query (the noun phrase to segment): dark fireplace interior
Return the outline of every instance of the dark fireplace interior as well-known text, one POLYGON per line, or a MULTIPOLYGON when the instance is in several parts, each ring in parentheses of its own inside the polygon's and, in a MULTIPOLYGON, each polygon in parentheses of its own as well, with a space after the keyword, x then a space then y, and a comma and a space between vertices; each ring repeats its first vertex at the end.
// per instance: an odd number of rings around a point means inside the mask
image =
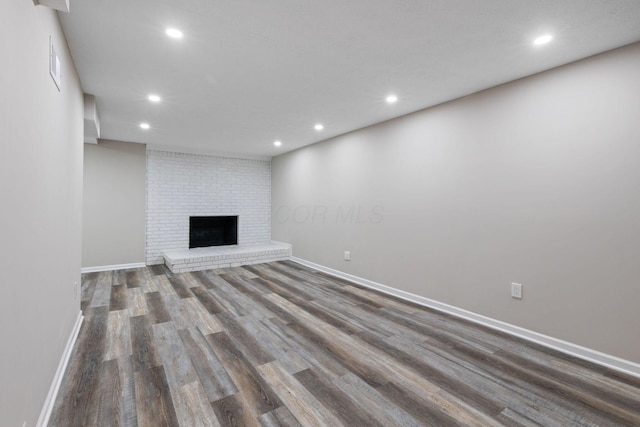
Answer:
POLYGON ((238 216, 192 216, 190 219, 189 248, 230 245, 237 245, 237 224, 238 216))

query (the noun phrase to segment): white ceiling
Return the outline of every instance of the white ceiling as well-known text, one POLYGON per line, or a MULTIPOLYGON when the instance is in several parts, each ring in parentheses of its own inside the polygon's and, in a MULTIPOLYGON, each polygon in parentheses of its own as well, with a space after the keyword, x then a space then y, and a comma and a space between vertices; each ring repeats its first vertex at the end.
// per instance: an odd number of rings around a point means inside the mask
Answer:
POLYGON ((101 121, 101 138, 137 142, 185 151, 267 158, 303 146, 627 44, 640 40, 640 0, 177 0, 71 0, 71 14, 59 13, 85 93, 95 94, 101 121), (532 39, 544 33, 552 33, 555 39, 546 46, 532 47, 532 39), (169 39, 164 32, 166 27, 177 27, 186 34, 182 40, 169 39), (159 93, 164 101, 156 105, 147 102, 148 93, 159 93), (388 93, 396 93, 400 99, 394 106, 384 103, 388 93), (137 126, 144 120, 153 126, 146 132, 137 126), (326 126, 321 133, 312 128, 319 121, 326 126), (277 138, 284 144, 279 149, 272 145, 277 138))

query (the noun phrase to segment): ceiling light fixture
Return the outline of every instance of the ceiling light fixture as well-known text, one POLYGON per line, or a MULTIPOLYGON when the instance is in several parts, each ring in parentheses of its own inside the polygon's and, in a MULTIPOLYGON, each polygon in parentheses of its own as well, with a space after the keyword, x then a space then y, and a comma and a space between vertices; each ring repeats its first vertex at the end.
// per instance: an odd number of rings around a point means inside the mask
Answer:
POLYGON ((553 38, 553 36, 549 34, 546 34, 535 39, 533 43, 534 45, 538 46, 546 44, 550 42, 553 38))
POLYGON ((139 124, 139 127, 142 129, 146 130, 150 129, 150 127, 149 123, 143 122, 139 124))
POLYGON ((392 94, 393 95, 388 95, 385 100, 386 100, 387 103, 392 104, 397 102, 398 98, 397 96, 392 94))
POLYGON ((161 101, 161 97, 157 95, 153 94, 149 94, 151 95, 148 95, 148 99, 150 102, 157 103, 161 101))
POLYGON ((274 140, 274 146, 278 147, 282 145, 282 142, 280 140, 276 140, 275 142, 274 140))
POLYGON ((167 28, 165 32, 168 36, 172 38, 179 39, 183 38, 184 34, 180 30, 173 28, 167 28))
POLYGON ((321 124, 319 123, 314 126, 314 128, 315 130, 320 131, 324 129, 324 126, 321 124))

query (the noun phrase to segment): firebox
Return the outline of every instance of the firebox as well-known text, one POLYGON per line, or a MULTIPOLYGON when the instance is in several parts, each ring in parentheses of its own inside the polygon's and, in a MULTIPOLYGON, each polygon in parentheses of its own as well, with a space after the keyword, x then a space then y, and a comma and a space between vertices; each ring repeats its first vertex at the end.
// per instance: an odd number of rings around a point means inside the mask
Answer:
POLYGON ((189 241, 189 248, 230 245, 237 245, 237 228, 238 216, 190 216, 189 241))

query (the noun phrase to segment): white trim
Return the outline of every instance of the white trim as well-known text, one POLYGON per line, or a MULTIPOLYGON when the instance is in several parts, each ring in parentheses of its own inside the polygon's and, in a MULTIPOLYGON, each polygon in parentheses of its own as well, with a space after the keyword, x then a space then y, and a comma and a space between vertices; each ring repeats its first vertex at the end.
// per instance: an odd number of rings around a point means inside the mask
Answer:
POLYGON ((58 392, 65 372, 84 317, 81 310, 79 311, 77 319, 69 337, 51 385, 46 399, 36 426, 41 427, 46 427, 49 421, 58 392))
POLYGON ((140 268, 146 267, 146 263, 132 263, 128 264, 122 264, 99 266, 89 267, 85 267, 81 268, 81 273, 86 273, 106 271, 119 270, 127 269, 140 268))
POLYGON ((292 261, 316 270, 321 271, 372 289, 446 313, 462 318, 487 327, 507 333, 561 352, 619 371, 635 376, 640 378, 640 364, 578 345, 504 322, 453 306, 411 293, 323 266, 312 262, 295 257, 291 257, 292 261))

